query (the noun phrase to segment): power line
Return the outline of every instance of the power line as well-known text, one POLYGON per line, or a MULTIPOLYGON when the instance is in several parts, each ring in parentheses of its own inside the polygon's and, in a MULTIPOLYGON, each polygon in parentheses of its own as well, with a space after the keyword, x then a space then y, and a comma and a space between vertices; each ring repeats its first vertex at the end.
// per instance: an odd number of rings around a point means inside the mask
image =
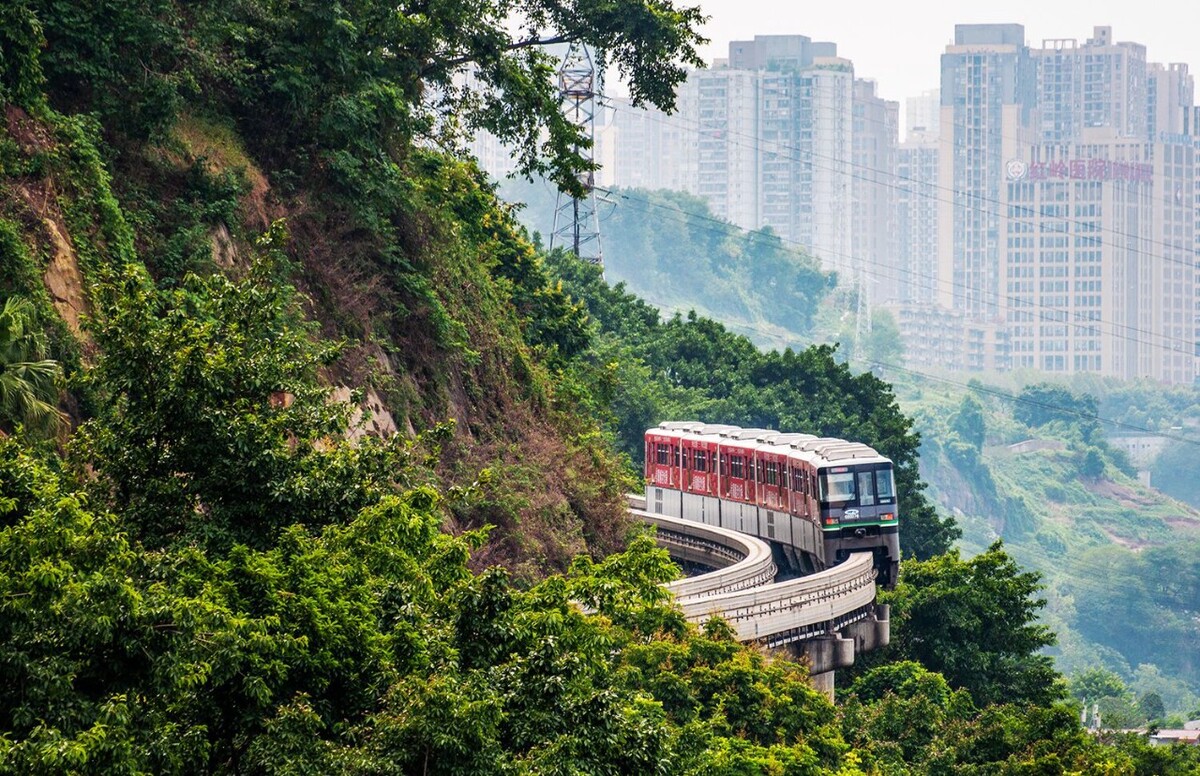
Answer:
MULTIPOLYGON (((1143 345, 1170 353, 1191 352, 1195 345, 1193 341, 1153 332, 1103 319, 1069 321, 1043 315, 1038 320, 1043 323, 1056 323, 1078 327, 1089 327, 1094 324, 1103 324, 1113 328, 1109 335, 1114 339, 1143 345), (1117 333, 1117 328, 1161 339, 1161 343, 1117 333), (1176 343, 1182 347, 1171 347, 1165 343, 1176 343)), ((605 189, 606 193, 627 200, 639 202, 649 206, 680 214, 689 219, 712 222, 717 225, 724 234, 741 228, 724 220, 687 211, 642 198, 624 191, 605 189)), ((965 284, 955 282, 951 280, 909 271, 908 276, 921 277, 946 286, 965 288, 965 284)), ((879 262, 834 251, 836 256, 864 265, 878 266, 893 269, 879 262)), ((902 272, 898 273, 864 269, 865 273, 877 278, 903 280, 906 275, 902 272)), ((1029 305, 1066 316, 1070 311, 1039 303, 1029 305)), ((801 243, 776 236, 779 242, 805 249, 801 243)), ((1022 302, 1017 298, 1007 295, 999 296, 1009 302, 1022 302)), ((679 221, 686 224, 686 220, 679 221)))
MULTIPOLYGON (((887 188, 910 192, 916 196, 929 198, 959 208, 998 218, 1002 218, 999 213, 945 199, 934 197, 919 189, 911 190, 893 184, 889 184, 859 175, 849 174, 851 178, 887 188)), ((1109 320, 1107 324, 1115 329, 1119 328, 1162 339, 1166 341, 1173 341, 1188 345, 1186 351, 1194 347, 1194 342, 1165 334, 1161 334, 1109 320)), ((1070 311, 1059 308, 1052 308, 1040 302, 1035 303, 1002 293, 997 289, 996 293, 997 297, 1013 304, 1014 310, 1036 306, 1045 309, 1052 309, 1066 316, 1070 311)), ((910 181, 922 187, 932 187, 950 190, 936 185, 887 172, 849 161, 825 156, 849 167, 860 167, 869 171, 910 181)), ((1164 264, 1171 263, 1194 269, 1193 263, 1141 250, 1132 246, 1125 246, 1132 254, 1155 259, 1160 259, 1164 264)), ((1147 238, 1137 237, 1121 231, 1107 228, 1093 231, 1105 231, 1120 236, 1132 241, 1139 241, 1176 250, 1189 250, 1180 246, 1171 246, 1147 238)), ((936 277, 917 273, 910 273, 917 276, 932 280, 936 283, 948 283, 951 288, 960 288, 969 292, 977 290, 965 284, 942 280, 936 277)), ((856 263, 861 264, 865 259, 847 254, 831 249, 823 249, 823 253, 849 260, 852 266, 856 263)), ((1138 341, 1149 346, 1158 347, 1169 352, 1183 352, 1178 349, 1174 350, 1148 342, 1126 338, 1129 341, 1138 341)), ((844 171, 809 162, 812 166, 832 172, 845 175, 844 171)), ((783 147, 813 156, 824 156, 807 150, 781 145, 783 147)), ((1032 215, 1032 208, 1011 205, 1021 211, 1023 215, 1032 215)), ((668 125, 670 124, 647 113, 643 113, 647 119, 668 125)), ((727 141, 733 145, 757 149, 757 145, 752 146, 731 141, 727 141)), ((1059 321, 1042 317, 1041 322, 1069 323, 1066 321, 1059 321)), ((748 134, 729 130, 729 134, 734 134, 757 139, 748 134)), ((783 158, 801 162, 805 161, 797 157, 784 156, 783 158)), ((1073 223, 1077 226, 1088 224, 1075 218, 1073 223)), ((975 197, 983 201, 988 201, 1000 204, 997 200, 975 197)), ((1092 319, 1104 322, 1103 319, 1092 319)), ((629 109, 621 109, 629 113, 629 109)), ((1031 288, 1030 293, 1034 293, 1031 288)))
MULTIPOLYGON (((838 164, 914 184, 919 187, 932 188, 982 203, 1005 207, 1005 203, 993 198, 961 192, 953 188, 901 175, 896 172, 875 168, 855 162, 851 159, 843 159, 774 141, 765 141, 752 134, 726 128, 723 132, 753 140, 754 144, 726 141, 731 145, 758 150, 761 142, 768 142, 781 148, 815 158, 825 159, 838 164)), ((904 192, 996 218, 1008 218, 997 211, 986 210, 977 206, 930 195, 918 189, 909 189, 897 184, 890 184, 873 178, 850 174, 851 178, 898 191, 904 192)), ((1133 241, 1140 241, 1150 246, 1173 250, 1189 250, 1188 248, 1110 228, 1102 227, 1094 231, 1106 233, 1133 241)), ((609 106, 612 111, 644 116, 648 120, 668 126, 679 128, 680 124, 661 119, 646 111, 638 112, 634 109, 609 106)), ((1137 255, 1159 258, 1168 263, 1177 263, 1194 270, 1193 263, 1148 252, 1134 247, 1129 248, 1137 255)), ((817 164, 796 156, 777 154, 782 159, 811 164, 816 168, 839 174, 847 174, 840 169, 817 164)), ((694 131, 702 134, 704 125, 699 122, 688 121, 694 131)), ((1090 226, 1087 222, 1077 219, 1062 219, 1076 226, 1090 226)), ((1011 204, 1006 205, 1024 211, 1032 211, 1030 207, 1011 204)), ((1169 201, 1164 194, 1163 203, 1169 201)))

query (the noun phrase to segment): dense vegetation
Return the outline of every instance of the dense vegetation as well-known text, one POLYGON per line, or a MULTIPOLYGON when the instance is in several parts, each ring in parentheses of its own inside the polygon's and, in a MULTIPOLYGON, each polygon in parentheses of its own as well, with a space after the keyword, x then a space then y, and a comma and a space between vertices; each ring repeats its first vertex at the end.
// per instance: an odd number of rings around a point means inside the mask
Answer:
POLYGON ((683 63, 695 61, 697 11, 661 2, 334 4, 289 0, 222 3, 25 1, 0 5, 0 324, 0 771, 16 773, 929 773, 1182 773, 1197 766, 1195 751, 1152 751, 1137 737, 1104 744, 1087 735, 1039 656, 1037 583, 996 546, 982 560, 943 555, 956 533, 925 501, 916 469, 919 440, 886 384, 837 364, 828 348, 768 354, 698 315, 661 322, 655 311, 563 255, 540 256, 474 168, 451 157, 456 120, 489 128, 520 145, 526 165, 571 186, 579 169, 575 130, 558 115, 537 43, 578 38, 600 45, 629 78, 635 95, 668 106, 683 63), (737 644, 719 621, 700 630, 684 622, 659 585, 677 571, 648 536, 628 535, 619 504, 631 472, 613 446, 636 455, 641 425, 676 415, 815 429, 868 440, 898 460, 906 492, 908 579, 894 591, 896 653, 858 675, 839 708, 809 687, 802 665, 737 644), (497 91, 478 102, 451 77, 466 63, 497 91), (516 11, 550 36, 512 37, 503 22, 516 11), (969 627, 1001 608, 1010 614, 991 629, 969 627))

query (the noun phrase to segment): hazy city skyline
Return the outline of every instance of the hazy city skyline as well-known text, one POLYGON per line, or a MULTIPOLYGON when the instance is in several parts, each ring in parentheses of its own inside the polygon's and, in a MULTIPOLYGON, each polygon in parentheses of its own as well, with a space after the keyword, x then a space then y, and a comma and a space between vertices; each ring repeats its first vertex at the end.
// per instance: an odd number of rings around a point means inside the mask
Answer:
POLYGON ((729 41, 753 39, 755 35, 805 35, 816 41, 836 42, 839 55, 853 61, 856 77, 876 80, 883 98, 900 101, 940 85, 940 55, 953 39, 955 24, 1015 23, 1024 25, 1028 44, 1037 47, 1043 39, 1062 38, 1088 39, 1094 26, 1112 26, 1116 41, 1135 41, 1147 47, 1149 61, 1200 63, 1200 4, 1176 3, 1156 14, 1133 2, 1063 0, 1051 3, 1020 0, 994 6, 922 2, 906 4, 873 0, 843 4, 816 3, 792 6, 766 0, 700 0, 700 8, 712 18, 702 29, 711 42, 701 51, 706 61, 727 56, 729 41))

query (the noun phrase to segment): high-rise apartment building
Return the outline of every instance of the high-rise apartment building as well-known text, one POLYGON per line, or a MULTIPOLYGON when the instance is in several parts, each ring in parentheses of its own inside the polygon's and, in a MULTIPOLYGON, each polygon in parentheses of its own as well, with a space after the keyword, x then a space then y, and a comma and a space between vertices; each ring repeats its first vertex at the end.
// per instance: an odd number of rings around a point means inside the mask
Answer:
POLYGON ((728 66, 733 69, 756 71, 780 71, 795 70, 811 64, 818 57, 837 57, 836 44, 831 42, 815 42, 803 35, 758 35, 751 41, 732 41, 729 45, 728 66))
POLYGON ((897 205, 901 188, 897 182, 899 115, 899 103, 881 98, 877 93, 875 81, 857 79, 854 83, 852 138, 852 233, 851 254, 865 282, 860 284, 867 294, 867 304, 899 300, 900 263, 898 254, 897 205))
POLYGON ((1001 276, 1000 215, 997 208, 1004 181, 1005 161, 1018 157, 1032 120, 1035 103, 1035 68, 1020 24, 956 25, 954 42, 942 56, 939 185, 945 194, 939 203, 939 301, 943 306, 963 312, 969 320, 992 321, 1003 315, 1000 306, 1001 276))
POLYGON ((935 141, 939 137, 940 123, 940 91, 936 89, 923 91, 919 96, 907 98, 905 102, 905 135, 905 142, 924 143, 935 141))
POLYGON ((695 127, 696 116, 693 104, 696 96, 696 80, 692 79, 681 86, 677 94, 675 113, 669 114, 652 107, 634 108, 629 98, 615 97, 610 99, 610 120, 598 137, 597 158, 606 161, 597 178, 603 185, 625 188, 666 189, 695 193, 697 182, 696 158, 698 137, 695 127))
POLYGON ((854 73, 851 61, 836 57, 836 44, 812 41, 804 36, 757 36, 751 41, 733 41, 729 46, 730 66, 753 70, 758 84, 758 136, 742 140, 758 147, 758 218, 753 227, 770 227, 784 240, 807 247, 829 269, 847 273, 853 250, 853 135, 854 73))
POLYGON ((696 180, 695 192, 706 200, 715 215, 743 228, 753 229, 759 226, 759 196, 760 182, 757 140, 759 129, 758 96, 759 86, 756 72, 723 67, 693 72, 688 79, 695 82, 696 180))
POLYGON ((942 195, 938 187, 939 150, 937 140, 909 140, 899 146, 897 154, 896 202, 896 251, 898 270, 895 286, 899 302, 906 305, 933 306, 938 300, 938 202, 942 195))
POLYGON ((847 277, 869 266, 895 260, 895 171, 899 105, 879 98, 870 82, 856 84, 852 62, 836 56, 836 45, 797 35, 773 35, 729 43, 729 58, 716 61, 711 69, 691 72, 679 91, 678 111, 670 116, 654 110, 635 109, 625 100, 613 99, 612 123, 602 131, 600 155, 614 168, 599 175, 604 184, 625 187, 667 188, 692 192, 706 200, 713 214, 747 230, 769 227, 786 242, 805 247, 827 267, 847 277))
POLYGON ((1030 149, 1031 161, 1011 164, 1005 197, 1005 243, 1006 311, 1010 330, 1013 366, 1062 373, 1092 373, 1127 378, 1146 377, 1166 382, 1192 382, 1196 371, 1193 341, 1196 153, 1190 144, 1168 144, 1118 136, 1113 127, 1086 129, 1079 143, 1037 144, 1030 149))
POLYGON ((850 278, 856 258, 853 252, 854 145, 853 138, 854 74, 851 61, 836 57, 819 57, 798 77, 798 85, 806 105, 799 128, 802 141, 799 154, 801 175, 811 178, 811 186, 797 200, 797 206, 811 211, 810 215, 801 218, 797 240, 820 260, 824 268, 839 272, 843 278, 850 278))
POLYGON ((1177 135, 1187 135, 1191 133, 1191 115, 1194 109, 1194 79, 1187 64, 1181 63, 1161 64, 1152 62, 1147 68, 1147 138, 1164 140, 1177 135))
POLYGON ((1196 376, 1196 180, 1196 148, 1185 136, 1191 110, 1193 85, 1186 66, 1149 64, 1143 44, 1115 41, 1110 27, 1096 27, 1088 40, 1051 39, 1030 50, 1019 25, 968 25, 957 27, 955 42, 942 57, 942 139, 939 176, 944 201, 939 207, 940 303, 965 315, 968 322, 1000 322, 996 344, 1006 350, 992 364, 1067 374, 1089 373, 1190 383, 1196 376))

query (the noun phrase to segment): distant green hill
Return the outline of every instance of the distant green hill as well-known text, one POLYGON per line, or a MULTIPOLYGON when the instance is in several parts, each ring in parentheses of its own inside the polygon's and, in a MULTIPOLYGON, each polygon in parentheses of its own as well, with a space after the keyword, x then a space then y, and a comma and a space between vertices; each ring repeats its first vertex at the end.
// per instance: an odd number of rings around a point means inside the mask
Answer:
MULTIPOLYGON (((980 391, 939 381, 911 378, 897 386, 898 399, 922 433, 921 470, 934 501, 954 515, 964 533, 961 544, 970 551, 980 551, 998 537, 1023 564, 1042 573, 1047 586, 1046 620, 1060 635, 1056 656, 1060 668, 1068 673, 1101 663, 1128 678, 1137 676, 1139 665, 1154 666, 1179 683, 1172 689, 1182 705, 1193 704, 1200 689, 1200 664, 1193 645, 1200 642, 1200 561, 1200 511, 1138 481, 1127 458, 1105 442, 1105 430, 1122 430, 1114 425, 1070 415, 1047 420, 1035 428, 1018 419, 1028 407, 1011 378, 1001 387, 972 382, 980 391)), ((1127 416, 1127 403, 1159 407, 1167 396, 1182 406, 1183 389, 1095 381, 1085 386, 1096 391, 1099 418, 1115 420, 1127 416)))

